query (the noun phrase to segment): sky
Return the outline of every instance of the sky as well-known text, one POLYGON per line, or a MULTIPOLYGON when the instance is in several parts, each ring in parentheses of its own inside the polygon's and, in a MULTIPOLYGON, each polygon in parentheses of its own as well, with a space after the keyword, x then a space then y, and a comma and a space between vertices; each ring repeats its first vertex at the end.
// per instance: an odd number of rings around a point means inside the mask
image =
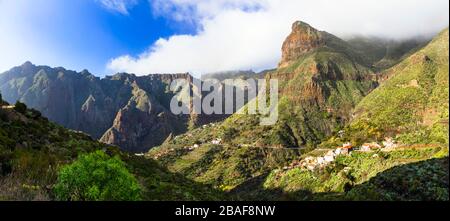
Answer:
POLYGON ((143 75, 153 73, 172 73, 189 72, 197 76, 203 73, 237 70, 250 70, 258 71, 275 67, 280 60, 282 42, 290 32, 292 23, 297 20, 302 20, 317 28, 344 38, 353 35, 364 35, 398 39, 420 36, 432 36, 449 25, 448 0, 318 0, 111 0, 0 0, 0 73, 28 61, 40 65, 59 66, 78 71, 85 69, 98 76, 110 75, 119 72, 128 72, 143 75))

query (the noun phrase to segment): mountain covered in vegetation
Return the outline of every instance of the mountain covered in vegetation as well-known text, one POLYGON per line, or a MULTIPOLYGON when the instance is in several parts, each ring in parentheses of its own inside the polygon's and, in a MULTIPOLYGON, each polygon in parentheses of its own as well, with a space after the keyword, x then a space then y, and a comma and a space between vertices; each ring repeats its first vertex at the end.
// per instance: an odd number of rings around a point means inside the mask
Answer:
POLYGON ((132 152, 144 152, 152 147, 161 144, 169 135, 183 133, 191 126, 221 119, 225 116, 217 115, 213 116, 197 114, 174 115, 170 110, 170 102, 175 93, 170 90, 170 84, 176 79, 184 79, 192 84, 193 78, 190 74, 155 74, 144 76, 137 76, 133 74, 121 73, 103 78, 96 77, 86 70, 79 73, 59 67, 53 68, 46 66, 37 66, 27 62, 0 75, 0 87, 4 100, 13 103, 20 101, 41 112, 52 121, 68 128, 84 132, 106 143, 120 146, 124 150, 132 152))
POLYGON ((266 79, 274 78, 280 81, 279 121, 273 126, 260 126, 258 116, 247 114, 235 114, 218 124, 211 124, 176 137, 149 152, 148 156, 159 161, 171 171, 181 173, 196 181, 212 185, 237 197, 246 199, 297 200, 337 199, 346 200, 360 199, 373 200, 407 200, 448 199, 448 79, 448 30, 443 31, 424 47, 418 49, 408 44, 402 55, 380 70, 379 63, 388 56, 375 54, 361 55, 372 51, 367 48, 363 50, 361 44, 355 46, 328 33, 316 30, 304 22, 296 22, 290 35, 283 44, 283 57, 278 69, 265 74, 266 79), (329 155, 329 151, 340 150, 348 142, 357 150, 347 155, 329 155), (331 163, 323 166, 319 163, 328 157, 332 157, 331 163), (319 165, 319 170, 313 162, 314 169, 305 168, 311 160, 319 165))
POLYGON ((1 100, 0 111, 0 200, 184 200, 215 200, 224 198, 220 193, 207 186, 189 180, 179 175, 171 173, 154 161, 123 152, 117 147, 104 144, 93 139, 84 133, 70 130, 51 122, 38 111, 27 108, 25 104, 17 102, 14 106, 1 100))
MULTIPOLYGON (((3 98, 15 106, 3 102, 0 112, 0 182, 2 199, 99 200, 229 200, 448 200, 448 123, 449 65, 448 28, 429 41, 418 39, 403 41, 389 41, 380 39, 360 37, 344 40, 327 32, 318 30, 306 23, 299 21, 292 24, 292 31, 282 45, 282 57, 277 69, 256 73, 249 71, 222 73, 226 78, 279 80, 278 121, 272 125, 260 125, 262 114, 248 114, 249 106, 257 100, 249 100, 242 109, 245 113, 235 113, 230 116, 174 115, 169 111, 169 103, 174 94, 168 87, 175 78, 182 78, 192 82, 193 78, 189 74, 156 75, 138 76, 122 73, 100 79, 85 71, 78 73, 60 68, 36 66, 28 62, 0 75, 0 88, 3 98), (145 151, 156 145, 144 156, 129 153, 145 151), (113 179, 126 184, 122 190, 113 179)), ((204 78, 218 76, 212 73, 204 78)))

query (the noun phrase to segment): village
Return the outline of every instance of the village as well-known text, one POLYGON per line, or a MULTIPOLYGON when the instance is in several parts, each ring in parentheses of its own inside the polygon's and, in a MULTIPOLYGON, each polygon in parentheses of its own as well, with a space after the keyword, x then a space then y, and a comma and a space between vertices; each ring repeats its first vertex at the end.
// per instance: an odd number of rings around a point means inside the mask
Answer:
MULTIPOLYGON (((294 160, 290 165, 283 167, 283 170, 288 170, 296 168, 306 169, 312 171, 325 168, 334 162, 338 156, 344 156, 351 155, 353 151, 362 152, 372 152, 378 150, 385 152, 394 150, 399 146, 392 137, 386 137, 380 146, 377 142, 365 143, 358 147, 353 146, 351 142, 347 142, 340 146, 333 149, 323 149, 327 151, 325 155, 317 156, 309 156, 298 160, 294 160)), ((187 152, 191 152, 197 149, 206 143, 196 143, 190 146, 185 146, 178 149, 187 152)), ((176 151, 176 148, 172 148, 162 151, 151 157, 156 160, 162 157, 176 151)), ((222 145, 223 141, 221 138, 214 138, 207 143, 214 145, 222 145)), ((216 126, 213 122, 202 126, 203 129, 216 126)), ((238 144, 238 148, 252 146, 246 144, 238 144)), ((146 155, 142 153, 141 153, 135 155, 144 157, 146 155)), ((172 139, 176 140, 182 136, 176 136, 172 139)), ((187 136, 192 136, 192 134, 187 134, 187 136)), ((374 156, 378 156, 375 153, 374 156)))
MULTIPOLYGON (((399 146, 394 140, 393 138, 387 137, 382 143, 381 145, 375 142, 369 143, 365 143, 359 147, 355 147, 349 142, 345 143, 341 146, 334 149, 328 150, 326 154, 322 156, 309 156, 303 159, 299 160, 295 160, 288 166, 283 167, 283 170, 288 170, 296 168, 306 169, 312 171, 319 169, 323 169, 335 161, 337 157, 342 155, 344 156, 351 155, 353 151, 364 152, 372 152, 378 150, 386 152, 394 150, 399 146)), ((372 156, 377 157, 376 153, 372 156)))

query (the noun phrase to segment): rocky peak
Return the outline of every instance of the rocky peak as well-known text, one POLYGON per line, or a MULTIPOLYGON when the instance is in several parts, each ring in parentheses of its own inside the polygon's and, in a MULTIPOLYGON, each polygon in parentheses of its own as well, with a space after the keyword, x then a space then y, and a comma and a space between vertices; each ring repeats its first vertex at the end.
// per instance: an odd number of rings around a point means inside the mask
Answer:
POLYGON ((34 67, 34 65, 29 61, 27 61, 20 66, 24 68, 34 67))
POLYGON ((278 67, 284 67, 288 65, 291 61, 295 61, 297 59, 303 54, 307 52, 311 51, 325 44, 323 33, 312 27, 308 24, 304 22, 300 21, 295 21, 292 26, 292 31, 290 35, 286 39, 283 44, 282 49, 282 59, 278 67))

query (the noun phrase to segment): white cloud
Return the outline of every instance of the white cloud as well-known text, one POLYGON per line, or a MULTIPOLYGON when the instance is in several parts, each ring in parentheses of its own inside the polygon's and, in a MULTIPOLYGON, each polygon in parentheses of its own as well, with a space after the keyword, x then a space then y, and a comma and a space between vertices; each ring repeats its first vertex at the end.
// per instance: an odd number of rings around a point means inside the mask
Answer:
POLYGON ((98 2, 105 8, 112 11, 117 12, 124 15, 128 15, 129 12, 127 11, 130 9, 138 3, 138 0, 95 0, 98 2))
POLYGON ((281 45, 285 37, 289 34, 292 23, 297 20, 302 20, 321 30, 325 30, 339 36, 344 36, 352 34, 360 34, 394 38, 403 38, 412 36, 433 34, 448 25, 448 0, 411 0, 407 2, 403 0, 372 0, 368 1, 352 0, 343 0, 339 1, 327 0, 310 1, 302 0, 164 0, 151 0, 153 13, 157 16, 163 16, 180 24, 194 24, 199 29, 195 35, 175 35, 165 39, 160 39, 150 46, 148 50, 137 56, 125 55, 111 60, 107 66, 109 70, 132 72, 138 74, 158 73, 191 72, 196 74, 220 71, 250 69, 259 70, 276 67, 281 55, 281 45))

